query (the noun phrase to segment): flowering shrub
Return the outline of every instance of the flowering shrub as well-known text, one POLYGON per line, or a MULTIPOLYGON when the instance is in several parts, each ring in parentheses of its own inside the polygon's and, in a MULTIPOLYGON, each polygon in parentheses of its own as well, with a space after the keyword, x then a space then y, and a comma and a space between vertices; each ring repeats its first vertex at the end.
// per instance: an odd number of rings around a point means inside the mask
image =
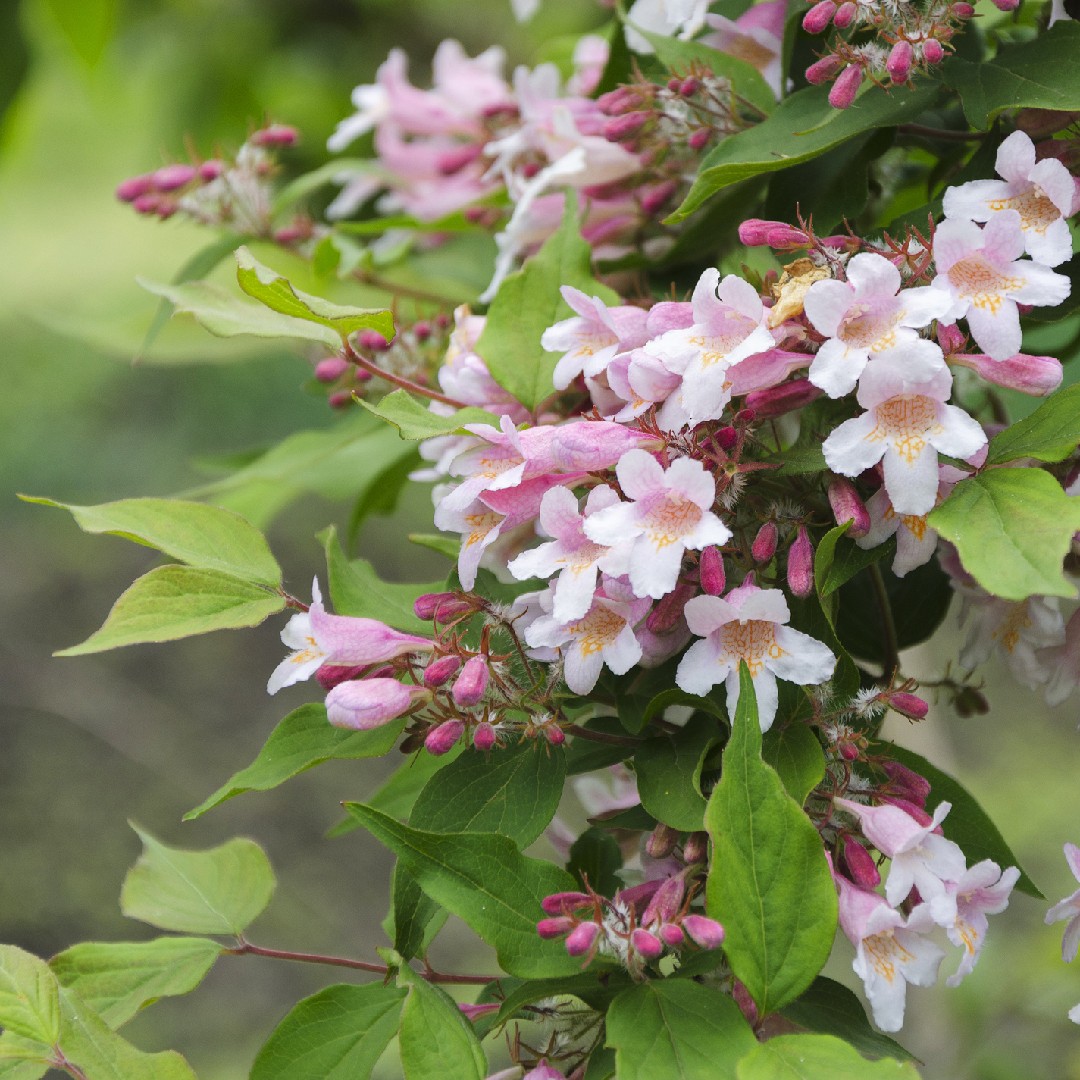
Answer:
MULTIPOLYGON (((309 602, 291 592, 261 532, 239 515, 208 503, 146 498, 67 508, 86 531, 125 535, 174 559, 137 580, 76 654, 256 624, 291 610, 269 693, 313 678, 312 698, 271 732, 260 754, 187 815, 280 783, 327 760, 411 755, 366 803, 347 803, 348 820, 396 854, 388 943, 377 959, 315 956, 252 944, 245 931, 271 900, 274 877, 262 850, 246 839, 196 853, 151 838, 122 887, 124 913, 174 934, 148 942, 77 945, 47 962, 1 946, 0 1053, 20 1080, 57 1068, 76 1078, 192 1076, 178 1054, 142 1054, 114 1030, 157 997, 190 992, 224 952, 345 966, 380 978, 325 988, 282 1019, 253 1064, 254 1080, 369 1075, 396 1034, 405 1077, 628 1077, 765 1077, 916 1076, 901 1044, 907 989, 969 976, 1014 888, 1041 897, 998 829, 957 779, 880 737, 889 711, 916 722, 986 707, 976 669, 997 654, 1030 691, 1058 704, 1080 683, 1080 613, 1060 610, 1076 597, 1080 399, 1057 358, 1023 352, 1027 324, 1074 319, 1080 32, 1057 8, 983 32, 968 3, 718 4, 639 0, 602 36, 583 37, 566 73, 547 63, 506 76, 499 48, 471 57, 453 40, 438 47, 430 90, 410 83, 405 54, 394 50, 329 141, 335 153, 370 135, 373 154, 280 184, 297 131, 277 123, 253 132, 235 155, 176 164, 121 182, 117 195, 141 215, 190 218, 226 233, 214 249, 235 251, 237 290, 189 279, 147 287, 215 333, 297 340, 357 462, 355 521, 408 483, 431 484, 437 534, 411 538, 451 558, 445 581, 388 586, 326 534, 328 604, 316 579, 309 602), (487 288, 459 304, 396 276, 435 249, 486 262, 487 288), (955 662, 921 688, 905 669, 904 650, 930 639, 958 593, 970 634, 955 662), (451 913, 494 950, 498 974, 435 972, 426 952, 451 913), (311 261, 338 301, 307 294, 271 267, 282 250, 311 261), (822 974, 839 926, 870 1009, 822 974), (581 835, 557 815, 569 786, 591 814, 581 835), (389 295, 386 309, 341 303, 358 283, 389 295), (337 191, 322 218, 304 202, 326 184, 337 191), (556 861, 525 853, 546 831, 556 861), (1009 407, 1024 396, 1043 400, 1010 423, 1009 407), (478 987, 474 1002, 452 999, 442 987, 478 987), (805 59, 823 31, 828 52, 805 59)), ((1066 918, 1065 960, 1080 936, 1075 894, 1049 910, 1048 921, 1066 918)), ((340 467, 328 441, 312 469, 340 467)))

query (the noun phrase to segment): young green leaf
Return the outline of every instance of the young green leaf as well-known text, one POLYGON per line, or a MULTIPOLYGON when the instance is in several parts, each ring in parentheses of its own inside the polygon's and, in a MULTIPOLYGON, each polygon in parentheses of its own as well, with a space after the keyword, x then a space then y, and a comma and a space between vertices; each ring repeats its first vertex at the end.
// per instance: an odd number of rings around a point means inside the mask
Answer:
POLYGON ((757 1045, 754 1033, 732 998, 716 989, 683 979, 660 979, 641 984, 623 992, 612 1002, 607 1018, 607 1044, 616 1050, 616 1075, 623 1080, 716 1080, 722 1077, 734 1077, 737 1062, 757 1045))
POLYGON ((996 465, 1024 458, 1033 458, 1048 462, 1062 461, 1080 445, 1080 384, 1074 384, 1055 393, 1028 416, 1004 429, 990 441, 986 465, 996 465))
POLYGON ((160 551, 189 566, 218 571, 248 581, 276 588, 282 582, 282 573, 263 535, 241 516, 225 509, 201 503, 170 499, 144 498, 130 499, 91 506, 77 506, 42 497, 19 495, 23 501, 68 510, 82 530, 88 533, 117 535, 160 551))
POLYGON ((139 643, 162 642, 219 630, 256 626, 285 607, 285 599, 260 586, 218 571, 169 564, 155 569, 138 579, 118 598, 101 628, 80 644, 57 652, 57 656, 83 655, 139 643))
POLYGON ((402 1013, 399 1040, 403 1073, 406 1080, 480 1080, 487 1075, 487 1060, 476 1034, 453 1000, 444 991, 422 979, 406 966, 398 968, 399 987, 407 988, 408 996, 402 1013))
POLYGON ((0 1027, 17 1035, 51 1046, 59 1037, 61 1024, 58 981, 46 962, 13 945, 0 945, 0 1027))
POLYGON ((957 548, 963 566, 990 594, 1011 600, 1021 600, 1033 595, 1075 597, 1077 588, 1063 575, 1062 562, 1069 550, 1073 534, 1080 529, 1080 500, 1067 496, 1059 483, 1048 473, 1036 468, 994 468, 960 481, 947 499, 927 516, 928 524, 957 548))
POLYGON ((163 937, 151 941, 106 943, 96 942, 80 943, 54 956, 48 964, 62 985, 72 990, 112 1028, 118 1028, 132 1018, 140 1009, 162 997, 187 994, 198 986, 222 952, 222 945, 205 938, 163 937))
POLYGON ((715 849, 706 891, 708 912, 726 927, 725 951, 736 977, 745 984, 764 1016, 794 1000, 817 977, 831 950, 837 919, 836 892, 818 832, 796 802, 785 791, 778 774, 760 758, 762 741, 752 678, 744 663, 740 668, 740 695, 731 738, 724 752, 722 776, 709 801, 704 821, 715 849))
POLYGON ((886 1059, 869 1062, 846 1042, 829 1035, 799 1034, 779 1036, 757 1045, 739 1062, 736 1074, 737 1080, 918 1080, 919 1074, 912 1063, 886 1059))
POLYGON ((274 891, 275 878, 265 853, 252 840, 237 838, 207 851, 191 851, 169 847, 132 824, 143 843, 143 852, 125 878, 121 893, 121 909, 126 916, 166 930, 223 935, 238 935, 265 909, 274 891))
POLYGON ((370 412, 397 428, 403 439, 417 441, 461 432, 466 423, 483 423, 498 426, 499 418, 481 408, 469 407, 460 409, 448 416, 443 416, 432 412, 404 389, 397 389, 375 404, 360 399, 360 404, 370 412))
POLYGON ((349 1080, 370 1076, 378 1060, 397 1031, 406 990, 378 983, 363 985, 335 985, 301 1001, 287 1014, 260 1050, 253 1065, 249 1080, 349 1080))

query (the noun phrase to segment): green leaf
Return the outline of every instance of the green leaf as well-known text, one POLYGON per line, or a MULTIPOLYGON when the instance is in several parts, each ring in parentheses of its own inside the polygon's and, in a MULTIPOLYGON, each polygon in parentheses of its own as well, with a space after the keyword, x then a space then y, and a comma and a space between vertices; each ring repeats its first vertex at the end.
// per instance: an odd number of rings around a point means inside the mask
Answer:
POLYGON ((184 820, 194 820, 232 797, 252 791, 270 790, 293 777, 330 759, 353 760, 385 756, 394 746, 405 724, 405 718, 368 731, 351 732, 329 725, 324 704, 308 703, 289 714, 274 729, 250 765, 236 773, 201 804, 184 815, 184 820))
POLYGON ((487 1075, 487 1060, 479 1041, 470 1024, 450 997, 438 987, 427 982, 403 965, 398 970, 399 985, 408 989, 408 995, 402 1015, 399 1039, 404 1080, 481 1080, 487 1075))
POLYGON ((1028 416, 1003 430, 990 441, 986 466, 996 465, 1022 458, 1034 458, 1047 462, 1059 462, 1068 457, 1080 443, 1080 384, 1074 384, 1055 393, 1028 416))
POLYGON ((607 831, 594 825, 577 837, 570 848, 567 869, 583 887, 587 885, 602 895, 610 896, 624 885, 617 875, 623 864, 622 852, 616 839, 607 831))
POLYGON ((616 1075, 622 1080, 716 1080, 734 1076, 736 1063, 755 1046, 756 1037, 731 997, 715 989, 688 980, 664 979, 643 983, 623 992, 612 1002, 607 1018, 607 1044, 616 1050, 616 1075))
POLYGON ((344 343, 350 334, 362 329, 370 329, 379 333, 389 342, 395 335, 393 316, 388 310, 367 309, 338 305, 295 289, 286 278, 257 261, 246 247, 239 247, 235 254, 238 266, 237 281, 244 292, 273 311, 291 318, 307 321, 330 329, 344 343))
POLYGON ((1066 495, 1059 482, 1046 472, 1033 468, 999 468, 983 472, 959 482, 945 501, 928 515, 928 525, 956 546, 963 566, 990 594, 1010 600, 1022 600, 1033 595, 1076 597, 1076 587, 1063 575, 1062 561, 1070 549, 1072 536, 1080 527, 1080 500, 1066 495))
POLYGON ((484 329, 475 347, 497 383, 530 409, 534 409, 554 392, 552 377, 558 358, 541 347, 540 340, 544 330, 573 313, 560 294, 561 285, 570 285, 590 296, 597 296, 607 304, 617 304, 620 300, 613 291, 593 280, 591 269, 591 249, 580 234, 576 202, 568 196, 562 225, 525 264, 522 269, 511 274, 503 281, 490 307, 484 329))
POLYGON ((499 427, 499 418, 482 409, 470 406, 459 410, 446 417, 432 412, 404 389, 397 389, 374 404, 361 399, 360 404, 370 412, 397 428, 403 439, 417 441, 462 432, 465 424, 483 423, 499 427))
POLYGON ((166 930, 224 935, 238 935, 264 910, 271 898, 275 885, 274 875, 265 853, 252 840, 237 838, 207 851, 191 851, 169 847, 132 824, 143 843, 143 852, 125 878, 121 893, 121 909, 124 915, 166 930))
POLYGON ((170 499, 144 498, 130 499, 91 506, 77 506, 42 497, 19 495, 23 501, 68 510, 82 530, 88 533, 117 535, 160 551, 190 566, 218 571, 245 580, 276 588, 282 583, 282 572, 262 534, 238 514, 207 504, 170 499))
POLYGON ((707 882, 707 911, 726 927, 725 951, 735 975, 745 984, 764 1017, 793 1000, 817 977, 831 950, 837 919, 836 893, 819 834, 796 802, 786 793, 777 773, 761 759, 761 740, 754 686, 745 664, 740 665, 740 696, 730 740, 724 752, 722 777, 710 798, 704 822, 714 844, 712 865, 707 882))
POLYGON ((882 561, 895 555, 895 541, 888 541, 869 549, 860 548, 857 544, 844 537, 839 539, 835 544, 831 560, 822 564, 815 556, 815 579, 818 591, 823 607, 830 596, 869 565, 882 561), (819 565, 823 572, 818 574, 819 565))
POLYGON ((779 1036, 757 1045, 740 1061, 735 1075, 738 1080, 918 1080, 919 1075, 912 1063, 885 1059, 872 1062, 866 1060, 849 1044, 830 1035, 799 1034, 779 1036))
POLYGON ((355 1080, 370 1076, 378 1060, 397 1031, 405 990, 378 983, 362 985, 335 985, 301 1001, 287 1014, 260 1050, 252 1067, 250 1080, 355 1080))
POLYGON ((1080 109, 1080 86, 1076 78, 1076 61, 1080 51, 1080 24, 1066 20, 1040 33, 1036 39, 1003 48, 993 60, 979 64, 953 57, 942 69, 942 80, 959 95, 969 122, 978 129, 985 130, 999 113, 1005 109, 1036 108, 1067 112, 1080 109))
POLYGON ((781 727, 775 726, 762 736, 762 759, 775 770, 789 796, 800 806, 804 804, 807 796, 823 780, 825 773, 825 758, 821 745, 810 726, 794 720, 781 727))
POLYGON ((772 460, 780 463, 780 467, 775 471, 776 476, 802 475, 823 472, 828 468, 821 447, 817 446, 793 447, 775 456, 772 460))
POLYGON ((932 105, 940 93, 940 85, 924 79, 914 90, 886 91, 879 87, 872 87, 858 97, 852 106, 844 110, 833 109, 827 102, 829 88, 824 86, 809 87, 789 95, 765 121, 725 139, 705 157, 697 178, 683 203, 668 219, 669 224, 682 221, 718 191, 742 180, 791 167, 818 157, 856 136, 880 127, 890 127, 912 120, 932 105))
POLYGON ((656 819, 679 831, 697 831, 702 829, 706 802, 701 790, 701 775, 704 761, 709 751, 720 739, 720 732, 710 717, 700 716, 692 719, 674 734, 662 735, 647 740, 637 749, 634 760, 639 793, 643 807, 656 819))
POLYGON ((223 946, 206 938, 164 937, 150 941, 110 943, 91 942, 78 944, 53 957, 49 965, 61 983, 78 994, 81 999, 95 1011, 108 1026, 115 1029, 130 1020, 140 1009, 161 997, 183 995, 196 988, 221 954, 223 946))
POLYGON ((83 655, 139 643, 162 642, 219 630, 256 626, 285 607, 285 600, 262 587, 218 571, 170 564, 156 568, 138 579, 118 598, 102 627, 82 643, 56 652, 57 657, 83 655))
POLYGON ((17 1035, 48 1045, 56 1043, 60 1033, 59 986, 56 977, 44 961, 13 945, 0 945, 0 1027, 17 1035))
POLYGON ((68 42, 79 58, 92 68, 98 63, 115 33, 120 5, 119 0, 45 0, 45 5, 52 14, 68 42))
POLYGON ((580 963, 567 955, 560 941, 542 941, 536 933, 536 923, 542 915, 541 901, 546 895, 575 888, 573 879, 562 870, 547 863, 522 856, 510 838, 488 833, 437 833, 412 829, 362 804, 346 802, 345 806, 380 842, 395 852, 430 897, 468 924, 483 940, 494 946, 502 969, 511 974, 531 979, 577 972, 580 963))
MULTIPOLYGON (((941 827, 946 837, 960 846, 967 857, 969 866, 988 858, 1004 869, 1012 865, 1019 868, 1019 863, 997 827, 973 796, 956 779, 940 770, 920 755, 908 749, 888 743, 881 743, 880 750, 888 758, 893 758, 922 776, 930 783, 932 808, 942 801, 951 803, 952 808, 941 827)), ((1037 899, 1046 899, 1024 869, 1021 873, 1016 885, 1017 889, 1037 899)))
POLYGON ((613 998, 633 984, 625 971, 600 969, 563 977, 521 981, 511 989, 508 980, 502 980, 500 984, 507 990, 499 1010, 491 1024, 491 1029, 497 1028, 511 1019, 522 1014, 523 1006, 558 996, 574 996, 598 1011, 606 1011, 613 998))
POLYGON ((825 977, 818 977, 800 997, 780 1010, 785 1018, 802 1027, 817 1033, 836 1036, 853 1046, 859 1053, 868 1058, 893 1057, 902 1060, 915 1060, 913 1056, 894 1040, 873 1028, 867 1019, 864 1009, 857 995, 845 986, 825 977))
POLYGON ((433 623, 418 618, 414 611, 414 602, 421 594, 444 591, 443 581, 420 584, 399 584, 382 582, 368 561, 363 559, 347 560, 337 540, 335 528, 331 527, 320 534, 326 556, 330 596, 336 612, 345 616, 374 618, 400 631, 418 635, 431 635, 433 623))
POLYGON ((37 1080, 46 1075, 50 1067, 47 1063, 47 1055, 44 1047, 40 1047, 38 1053, 30 1053, 29 1047, 17 1046, 17 1036, 0 1035, 0 1080, 37 1080))
MULTIPOLYGON (((662 716, 667 708, 677 705, 688 706, 699 712, 703 712, 718 719, 727 727, 729 722, 725 708, 712 698, 689 694, 675 687, 671 687, 658 693, 650 699, 639 717, 632 710, 620 707, 619 719, 630 734, 637 734, 650 724, 653 719, 662 716)), ((616 689, 621 685, 616 681, 616 689)))

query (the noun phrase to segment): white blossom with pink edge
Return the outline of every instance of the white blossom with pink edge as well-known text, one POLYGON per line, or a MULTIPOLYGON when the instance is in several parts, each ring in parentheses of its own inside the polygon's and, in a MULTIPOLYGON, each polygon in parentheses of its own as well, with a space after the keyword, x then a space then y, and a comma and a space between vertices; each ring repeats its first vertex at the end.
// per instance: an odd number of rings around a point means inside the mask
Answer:
POLYGON ((584 617, 591 605, 599 571, 616 578, 628 572, 629 549, 607 547, 595 543, 584 534, 583 523, 589 516, 620 501, 614 489, 604 486, 593 489, 588 495, 583 516, 579 509, 577 497, 565 487, 553 488, 545 493, 540 506, 539 521, 541 530, 555 539, 520 555, 508 565, 509 572, 518 580, 559 575, 553 585, 553 616, 562 623, 584 617))
POLYGON ((883 460, 884 484, 896 513, 922 516, 934 507, 939 483, 938 452, 966 460, 988 442, 981 425, 960 408, 946 404, 952 388, 952 376, 946 368, 926 380, 909 380, 890 366, 869 365, 860 382, 857 399, 867 412, 842 424, 829 435, 822 447, 827 464, 833 471, 852 478, 883 460))
POLYGON ((895 351, 902 350, 903 356, 894 358, 910 377, 928 377, 945 364, 940 348, 920 338, 916 331, 948 312, 951 303, 945 294, 928 286, 903 289, 900 271, 887 259, 871 251, 854 255, 845 266, 847 281, 831 279, 813 282, 803 299, 806 316, 817 331, 826 336, 809 369, 809 380, 833 398, 851 393, 868 362, 875 357, 885 355, 892 359, 895 351))
POLYGON ((1056 706, 1065 701, 1076 689, 1080 682, 1080 608, 1076 608, 1067 623, 1064 632, 1064 642, 1059 646, 1039 651, 1038 658, 1052 673, 1044 691, 1045 699, 1050 706, 1056 706))
POLYGON ((704 696, 717 684, 725 681, 728 713, 734 715, 740 693, 739 666, 745 660, 754 684, 761 731, 767 731, 774 721, 778 703, 777 678, 801 685, 818 685, 830 679, 837 659, 824 644, 789 626, 790 612, 782 592, 745 582, 722 598, 704 595, 692 598, 685 606, 685 618, 692 633, 704 639, 693 644, 680 661, 675 682, 684 692, 704 696))
POLYGON ((944 951, 925 936, 935 926, 927 904, 917 906, 906 919, 878 894, 861 889, 838 874, 834 879, 839 889, 839 925, 858 952, 852 968, 863 981, 875 1022, 882 1031, 895 1032, 903 1027, 907 984, 927 987, 935 984, 944 951))
POLYGON ((699 550, 711 544, 725 544, 733 534, 711 510, 716 497, 715 479, 700 462, 690 458, 678 458, 665 470, 652 455, 643 450, 630 450, 621 457, 616 468, 616 476, 624 494, 630 500, 599 510, 584 521, 585 535, 597 544, 628 550, 630 582, 637 596, 659 599, 673 590, 677 582, 684 552, 688 548, 699 550))
POLYGON ((994 214, 983 229, 972 221, 949 217, 939 225, 934 235, 934 257, 938 273, 930 286, 947 294, 952 302, 943 319, 951 322, 965 316, 973 337, 981 349, 994 360, 1004 360, 1020 352, 1022 341, 1018 305, 1056 306, 1069 296, 1071 285, 1068 278, 1038 263, 1020 261, 1026 242, 1019 213, 1011 208, 994 214))
POLYGON ((1053 268, 1071 257, 1073 247, 1071 235, 1066 219, 1074 212, 1075 186, 1072 175, 1061 161, 1050 157, 1037 162, 1035 145, 1025 132, 1016 130, 999 145, 996 161, 996 170, 1003 180, 976 180, 945 190, 943 208, 946 217, 985 222, 1004 211, 1013 210, 1018 213, 1027 253, 1037 262, 1053 268))
MULTIPOLYGON (((1064 932, 1062 944, 1062 957, 1065 962, 1071 962, 1075 957, 1080 946, 1080 888, 1069 896, 1052 906, 1045 916, 1045 922, 1048 926, 1065 919, 1069 920, 1064 932)), ((1076 879, 1080 882, 1080 848, 1071 843, 1065 843, 1064 853, 1070 869, 1076 879)))

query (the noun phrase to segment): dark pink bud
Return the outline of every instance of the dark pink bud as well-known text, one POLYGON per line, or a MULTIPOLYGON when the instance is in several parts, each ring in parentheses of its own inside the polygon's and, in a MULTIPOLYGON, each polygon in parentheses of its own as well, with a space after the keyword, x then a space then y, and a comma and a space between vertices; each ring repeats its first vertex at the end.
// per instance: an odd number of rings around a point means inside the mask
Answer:
POLYGON ((873 890, 880 882, 880 874, 876 862, 863 845, 858 842, 852 835, 846 834, 842 841, 842 857, 849 876, 854 883, 867 890, 873 890))
MULTIPOLYGON (((739 225, 738 232, 740 241, 747 246, 763 246, 767 244, 769 231, 776 223, 754 218, 750 218, 739 225)), ((830 0, 823 0, 824 3, 830 0)))
POLYGON ((645 844, 645 852, 651 859, 662 859, 671 854, 675 847, 678 839, 678 832, 664 823, 658 823, 649 836, 645 844))
POLYGON ((380 332, 370 329, 362 329, 357 336, 357 340, 360 347, 368 351, 381 351, 388 348, 388 343, 386 338, 380 332))
POLYGON ((452 689, 452 698, 459 707, 469 707, 477 704, 483 697, 487 687, 489 678, 489 671, 487 658, 483 656, 473 656, 466 661, 452 689))
POLYGON ((840 525, 848 521, 852 522, 847 535, 852 538, 859 538, 868 534, 871 524, 869 514, 853 483, 847 477, 835 476, 829 483, 827 495, 836 523, 840 525))
POLYGON ((557 917, 540 920, 536 927, 538 935, 543 939, 548 940, 561 937, 573 928, 574 923, 572 918, 566 915, 557 917))
POLYGON ((838 29, 843 29, 849 27, 854 20, 857 13, 857 5, 849 0, 838 7, 833 18, 833 24, 838 29))
POLYGON ((366 665, 347 667, 332 665, 323 665, 315 673, 316 679, 324 691, 329 691, 335 687, 347 681, 360 677, 366 669, 366 665))
POLYGON ((724 927, 715 920, 705 916, 691 914, 684 917, 682 921, 682 928, 691 939, 702 948, 716 948, 723 942, 725 935, 724 927))
POLYGON ((630 87, 623 86, 602 95, 597 99, 596 103, 600 111, 606 116, 618 116, 640 107, 642 101, 641 94, 636 90, 630 87))
POLYGON ((683 846, 683 859, 689 865, 705 863, 708 853, 708 833, 700 831, 689 835, 683 846))
POLYGON ((658 880, 644 882, 638 885, 622 889, 616 894, 616 900, 638 912, 648 904, 659 888, 662 883, 658 880))
POLYGON ((849 761, 854 761, 858 759, 860 755, 859 747, 851 743, 842 743, 839 748, 840 754, 843 759, 849 761))
POLYGON ((888 695, 888 703, 889 707, 912 720, 920 720, 925 718, 930 707, 926 701, 914 694, 905 692, 896 692, 888 695))
POLYGON ((349 369, 349 363, 342 358, 334 356, 323 359, 316 365, 314 373, 317 380, 324 383, 334 383, 349 369))
POLYGON ((958 19, 966 19, 971 18, 974 14, 974 8, 971 4, 964 2, 958 2, 951 5, 950 11, 953 16, 958 19))
POLYGON ((121 201, 130 203, 134 201, 140 196, 150 193, 153 189, 153 174, 143 174, 123 180, 115 190, 116 197, 121 201))
POLYGON ((686 98, 694 96, 701 88, 700 80, 692 76, 683 80, 678 88, 678 92, 681 96, 686 98))
POLYGON ((810 595, 814 587, 813 569, 814 557, 813 547, 805 526, 799 526, 795 540, 789 548, 787 562, 787 584, 793 595, 800 598, 804 598, 810 595))
POLYGON ((651 633, 660 634, 670 631, 677 625, 682 617, 686 604, 696 591, 696 587, 686 584, 681 584, 661 599, 647 616, 645 626, 651 633))
POLYGON ((465 144, 440 154, 436 160, 436 168, 443 175, 452 175, 478 159, 483 152, 483 143, 473 143, 465 144))
POLYGON ((1019 0, 992 0, 995 6, 1002 12, 1007 12, 1015 10, 1019 5, 1019 0))
POLYGON ((132 201, 133 210, 141 214, 159 214, 163 219, 175 212, 175 202, 152 192, 137 195, 132 201))
POLYGON ((600 925, 594 922, 585 922, 580 924, 569 933, 565 943, 568 954, 572 956, 581 956, 589 952, 593 947, 601 929, 600 925))
POLYGON ((726 452, 731 450, 735 446, 738 441, 738 431, 732 426, 728 425, 718 430, 714 437, 717 444, 722 450, 726 452))
POLYGON ((521 1080, 566 1080, 564 1074, 557 1069, 547 1063, 546 1059, 541 1059, 536 1066, 523 1075, 521 1080))
POLYGON ((820 0, 804 16, 802 26, 808 33, 815 34, 821 33, 829 26, 837 9, 833 0, 820 0))
POLYGON ((208 182, 216 179, 224 173, 226 168, 224 162, 216 159, 210 159, 201 163, 198 167, 198 176, 203 182, 208 182))
POLYGON ((768 246, 778 250, 794 250, 807 247, 810 242, 808 234, 804 231, 783 223, 778 223, 769 229, 767 240, 768 246))
POLYGON ((422 594, 414 602, 414 612, 419 619, 426 620, 432 620, 445 622, 472 610, 472 605, 460 598, 452 592, 422 594))
POLYGON ((795 379, 776 386, 746 394, 746 403, 751 407, 758 418, 763 419, 784 415, 801 409, 822 395, 823 391, 812 384, 806 379, 795 379))
POLYGON ((688 138, 687 143, 691 150, 698 151, 704 149, 708 144, 712 137, 712 131, 708 128, 699 128, 692 132, 688 138))
POLYGON ((641 928, 637 928, 631 932, 630 943, 633 950, 646 960, 655 960, 663 953, 664 947, 660 939, 653 934, 641 928))
POLYGON ((298 132, 296 128, 290 126, 278 124, 273 124, 254 132, 248 141, 254 145, 267 147, 272 146, 292 146, 298 141, 298 132))
POLYGON ((564 745, 566 738, 565 731, 557 724, 553 722, 544 725, 543 729, 543 734, 545 738, 550 745, 557 746, 564 745))
POLYGON ((432 661, 424 670, 423 679, 424 685, 431 689, 441 686, 462 667, 460 656, 448 655, 432 661))
POLYGON ((886 69, 894 83, 902 84, 907 81, 910 76, 914 57, 914 53, 911 44, 904 39, 896 43, 891 50, 886 63, 886 69))
POLYGON ((654 187, 641 198, 641 208, 644 213, 651 216, 655 214, 668 203, 678 188, 677 181, 671 180, 654 187))
POLYGON ((941 62, 944 57, 944 49, 940 43, 935 39, 930 39, 923 43, 922 50, 923 60, 928 64, 934 65, 941 62))
POLYGON ((541 902, 542 909, 549 915, 565 915, 580 908, 593 904, 593 898, 588 894, 580 892, 569 891, 549 895, 543 898, 541 902))
POLYGON ((967 339, 959 327, 954 324, 946 325, 939 322, 937 329, 937 336, 938 342, 944 354, 951 359, 951 355, 962 349, 967 339))
POLYGON ((165 166, 155 172, 152 176, 152 184, 156 190, 164 192, 172 191, 183 187, 196 177, 197 173, 195 166, 178 163, 165 166))
POLYGON ((414 337, 421 342, 427 341, 431 337, 432 331, 431 325, 425 321, 419 321, 413 326, 412 331, 414 337))
POLYGON ((684 934, 681 928, 677 925, 673 923, 669 923, 662 926, 658 932, 660 938, 666 945, 672 948, 677 948, 683 944, 684 940, 684 934))
POLYGON ((842 58, 834 54, 829 54, 808 66, 805 72, 805 77, 811 85, 817 85, 824 84, 837 73, 843 64, 842 58))
POLYGON ((425 738, 425 747, 433 756, 440 756, 450 751, 460 738, 464 731, 465 724, 459 720, 448 720, 429 731, 425 738))
POLYGON ((635 111, 612 117, 605 122, 602 131, 604 138, 613 142, 622 142, 632 138, 638 134, 652 118, 652 114, 645 111, 635 111))
POLYGON ((682 79, 676 76, 672 76, 668 81, 666 85, 668 90, 674 93, 678 93, 679 89, 682 84, 682 79))
POLYGON ((932 822, 932 818, 924 808, 909 800, 901 797, 884 793, 879 796, 882 802, 895 806, 902 810, 915 820, 921 826, 929 826, 932 822))
POLYGON ((766 563, 773 558, 777 547, 778 537, 777 526, 772 522, 766 522, 760 527, 751 547, 751 553, 754 560, 759 563, 766 563))
POLYGON ((923 807, 931 791, 931 786, 928 780, 901 763, 893 760, 888 760, 881 763, 881 767, 889 778, 891 791, 908 798, 923 807))
POLYGON ((722 554, 716 546, 709 546, 702 550, 699 562, 699 579, 702 590, 708 595, 719 596, 723 594, 726 584, 726 578, 722 554))
POLYGON ((485 721, 477 725, 472 733, 473 747, 477 750, 485 753, 491 750, 497 742, 497 735, 493 725, 485 721))
POLYGON ((679 874, 664 880, 647 906, 641 918, 641 923, 646 926, 673 921, 680 909, 685 893, 685 882, 679 874))
POLYGON ((1000 361, 995 361, 982 354, 965 354, 955 353, 948 356, 949 362, 972 369, 986 380, 1000 386, 1036 396, 1045 396, 1053 392, 1062 383, 1063 369, 1060 361, 1054 357, 1030 355, 1021 353, 1000 361))
POLYGON ((829 93, 828 100, 830 105, 838 109, 845 109, 853 103, 863 78, 863 69, 857 65, 849 65, 839 75, 829 93))

